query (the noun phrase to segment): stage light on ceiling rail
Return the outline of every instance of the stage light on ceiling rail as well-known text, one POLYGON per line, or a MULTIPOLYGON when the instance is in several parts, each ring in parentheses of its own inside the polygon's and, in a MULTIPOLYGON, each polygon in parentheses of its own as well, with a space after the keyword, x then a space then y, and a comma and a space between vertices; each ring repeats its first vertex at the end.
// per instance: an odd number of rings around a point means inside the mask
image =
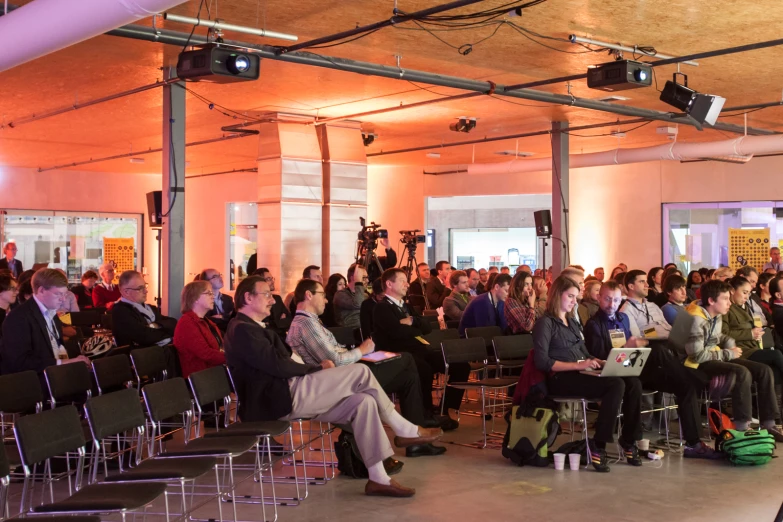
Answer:
POLYGON ((660 100, 668 104, 681 110, 700 123, 706 123, 710 125, 714 125, 727 99, 720 96, 700 93, 688 87, 687 79, 687 75, 680 73, 674 73, 672 80, 666 82, 660 96, 660 100), (683 76, 684 80, 683 84, 677 83, 677 75, 683 76))
POLYGON ((362 137, 363 141, 365 147, 371 145, 378 136, 377 134, 373 133, 362 133, 362 137))
POLYGON ((449 128, 451 131, 468 133, 476 127, 477 123, 477 118, 473 117, 468 117, 462 116, 458 118, 457 123, 450 124, 449 128))

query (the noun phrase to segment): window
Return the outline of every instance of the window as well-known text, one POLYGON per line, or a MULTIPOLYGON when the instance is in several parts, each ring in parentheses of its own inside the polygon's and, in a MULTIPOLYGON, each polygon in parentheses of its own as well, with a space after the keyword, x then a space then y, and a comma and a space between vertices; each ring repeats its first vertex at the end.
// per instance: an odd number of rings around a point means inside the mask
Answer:
POLYGON ((245 271, 251 255, 257 252, 257 230, 258 216, 256 203, 241 202, 227 203, 227 211, 229 215, 229 257, 230 289, 234 290, 241 280, 248 276, 245 271))

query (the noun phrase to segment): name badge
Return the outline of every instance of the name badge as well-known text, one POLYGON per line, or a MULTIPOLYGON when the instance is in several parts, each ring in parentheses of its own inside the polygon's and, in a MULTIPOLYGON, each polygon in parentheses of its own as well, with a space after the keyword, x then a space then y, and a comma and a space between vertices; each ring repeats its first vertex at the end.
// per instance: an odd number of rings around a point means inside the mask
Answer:
POLYGON ((657 338, 657 333, 654 327, 652 326, 651 326, 644 329, 643 332, 645 338, 657 338))
POLYGON ((760 316, 754 314, 753 319, 753 323, 755 328, 760 328, 764 325, 762 325, 762 320, 760 316))
POLYGON ((609 332, 611 340, 612 348, 621 348, 625 346, 626 342, 625 334, 623 330, 610 330, 609 332))

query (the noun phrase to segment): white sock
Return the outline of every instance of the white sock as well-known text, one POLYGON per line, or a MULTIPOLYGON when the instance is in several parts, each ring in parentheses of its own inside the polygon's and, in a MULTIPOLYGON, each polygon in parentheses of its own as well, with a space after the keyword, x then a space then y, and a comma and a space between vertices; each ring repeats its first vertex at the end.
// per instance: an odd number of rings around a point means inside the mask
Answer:
POLYGON ((419 436, 418 430, 418 426, 410 422, 403 417, 394 409, 390 408, 388 412, 381 414, 381 420, 390 426, 395 434, 398 436, 408 438, 414 438, 419 436))
POLYGON ((391 480, 386 472, 382 461, 381 461, 371 466, 368 466, 368 470, 369 480, 384 485, 389 485, 391 480))

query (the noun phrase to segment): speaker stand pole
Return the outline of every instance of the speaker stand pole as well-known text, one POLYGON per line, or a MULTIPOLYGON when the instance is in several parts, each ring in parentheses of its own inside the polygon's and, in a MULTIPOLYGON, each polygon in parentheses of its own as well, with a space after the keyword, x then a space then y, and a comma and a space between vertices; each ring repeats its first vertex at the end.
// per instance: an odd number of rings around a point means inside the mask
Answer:
POLYGON ((161 310, 162 300, 162 228, 157 230, 157 235, 156 237, 158 244, 157 283, 157 295, 155 299, 158 309, 161 310))
POLYGON ((542 251, 542 276, 546 284, 546 249, 547 243, 546 241, 547 237, 542 237, 543 248, 542 251))

